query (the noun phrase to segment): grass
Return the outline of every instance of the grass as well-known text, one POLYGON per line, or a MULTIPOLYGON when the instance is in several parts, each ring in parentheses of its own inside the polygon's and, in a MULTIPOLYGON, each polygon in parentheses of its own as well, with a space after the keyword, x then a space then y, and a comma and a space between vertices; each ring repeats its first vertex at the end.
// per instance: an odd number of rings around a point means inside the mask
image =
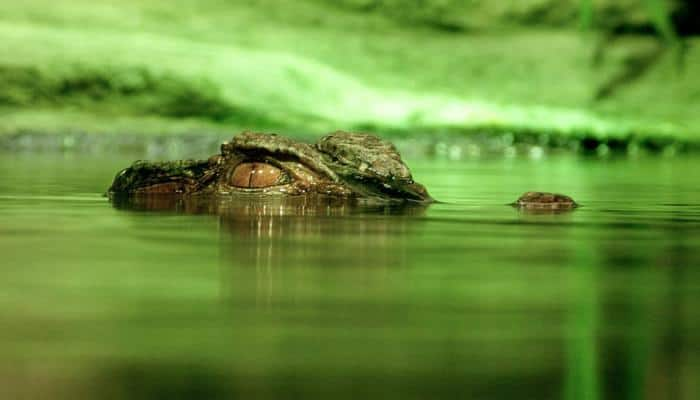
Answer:
POLYGON ((119 3, 57 0, 52 2, 33 0, 0 4, 0 120, 0 133, 64 130, 159 133, 195 130, 273 129, 287 133, 300 132, 315 134, 334 129, 371 129, 390 134, 408 135, 427 131, 474 132, 478 131, 541 132, 566 136, 592 136, 601 138, 662 137, 696 141, 700 130, 700 117, 692 107, 700 102, 700 75, 692 71, 700 62, 700 51, 688 51, 685 73, 678 72, 671 54, 662 53, 645 74, 601 101, 594 100, 599 87, 615 77, 630 59, 656 45, 653 38, 631 36, 608 48, 604 62, 594 68, 590 62, 593 45, 574 30, 512 28, 491 32, 450 32, 389 18, 381 13, 368 13, 310 0, 289 4, 270 0, 233 2, 180 0, 160 5, 128 0, 119 3))

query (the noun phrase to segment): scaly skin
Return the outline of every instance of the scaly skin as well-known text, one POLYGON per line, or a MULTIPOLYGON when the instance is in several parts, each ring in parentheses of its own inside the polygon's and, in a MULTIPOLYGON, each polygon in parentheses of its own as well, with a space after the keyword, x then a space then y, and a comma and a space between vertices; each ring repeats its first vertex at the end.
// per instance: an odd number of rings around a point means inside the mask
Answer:
MULTIPOLYGON (((321 195, 333 198, 362 199, 377 201, 430 203, 434 201, 422 185, 413 181, 410 171, 393 145, 369 134, 358 134, 339 131, 321 138, 315 145, 303 143, 273 134, 245 132, 222 144, 220 153, 205 160, 188 160, 164 162, 137 161, 118 173, 108 191, 110 197, 142 197, 154 194, 209 195, 232 195, 240 197, 248 195, 280 195, 284 196, 321 195)), ((526 192, 512 205, 524 211, 569 211, 579 206, 572 198, 564 195, 544 192, 526 192)))
POLYGON ((579 206, 571 197, 560 194, 545 192, 526 192, 514 203, 512 205, 526 211, 569 211, 579 206))
POLYGON ((109 197, 157 194, 198 195, 202 194, 229 195, 264 194, 275 195, 320 195, 344 198, 369 199, 377 201, 407 201, 427 203, 433 201, 423 185, 413 181, 410 171, 393 145, 372 135, 337 132, 323 137, 314 145, 298 142, 273 134, 243 132, 221 146, 221 152, 205 160, 193 160, 162 162, 139 161, 118 173, 108 191, 109 197))

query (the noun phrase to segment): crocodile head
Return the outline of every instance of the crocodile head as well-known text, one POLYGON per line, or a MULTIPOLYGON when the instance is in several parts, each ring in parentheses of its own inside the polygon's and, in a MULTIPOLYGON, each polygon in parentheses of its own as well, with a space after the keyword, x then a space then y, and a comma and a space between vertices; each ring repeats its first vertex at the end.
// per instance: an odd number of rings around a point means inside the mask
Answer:
POLYGON ((205 160, 186 160, 163 162, 137 161, 117 174, 108 192, 109 197, 157 194, 197 195, 202 194, 240 196, 252 194, 286 196, 319 195, 344 198, 396 201, 433 202, 424 186, 414 181, 408 168, 393 145, 380 139, 374 135, 338 132, 322 137, 316 144, 307 144, 274 134, 244 132, 223 143, 220 152, 205 160))

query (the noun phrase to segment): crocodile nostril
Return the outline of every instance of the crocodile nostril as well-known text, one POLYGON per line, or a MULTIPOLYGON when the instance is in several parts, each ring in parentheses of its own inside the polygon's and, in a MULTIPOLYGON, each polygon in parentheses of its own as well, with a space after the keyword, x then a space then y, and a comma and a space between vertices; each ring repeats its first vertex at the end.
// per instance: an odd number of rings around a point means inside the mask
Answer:
POLYGON ((230 177, 230 184, 236 187, 247 188, 263 188, 276 185, 280 180, 283 174, 280 169, 267 163, 251 162, 245 162, 236 166, 230 177))

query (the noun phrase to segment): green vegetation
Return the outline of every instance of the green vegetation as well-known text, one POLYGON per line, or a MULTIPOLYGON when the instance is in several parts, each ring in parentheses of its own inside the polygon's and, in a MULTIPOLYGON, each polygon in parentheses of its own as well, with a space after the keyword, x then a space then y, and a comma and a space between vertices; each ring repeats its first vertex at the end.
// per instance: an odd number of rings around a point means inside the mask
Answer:
POLYGON ((651 21, 655 28, 662 37, 669 42, 676 42, 678 38, 672 24, 670 17, 670 13, 667 7, 666 0, 644 0, 644 3, 648 11, 651 21))
POLYGON ((236 108, 222 98, 217 87, 206 81, 189 81, 168 75, 156 76, 144 68, 98 69, 78 67, 55 76, 49 71, 43 71, 36 67, 13 67, 5 66, 0 69, 4 84, 0 99, 0 104, 19 107, 68 105, 79 107, 93 107, 100 106, 105 109, 112 107, 118 108, 123 112, 139 114, 152 114, 174 118, 194 117, 222 121, 239 114, 236 108))
MULTIPOLYGON (((131 0, 115 3, 57 0, 52 2, 31 0, 0 4, 0 135, 21 132, 94 132, 171 133, 200 131, 231 132, 243 129, 273 129, 289 134, 315 134, 334 129, 369 129, 402 136, 427 131, 472 132, 510 132, 517 136, 530 133, 604 139, 665 138, 695 141, 700 130, 700 115, 694 111, 700 100, 700 52, 688 45, 683 71, 679 71, 675 57, 652 36, 636 35, 621 37, 612 42, 575 30, 581 9, 580 2, 525 1, 518 6, 475 1, 469 10, 456 2, 407 2, 347 0, 335 3, 313 0, 290 3, 269 0, 231 3, 186 0, 157 4, 131 0)), ((621 15, 629 15, 630 23, 654 23, 641 1, 620 2, 612 13, 607 2, 592 17, 602 28, 616 23, 621 15)))

